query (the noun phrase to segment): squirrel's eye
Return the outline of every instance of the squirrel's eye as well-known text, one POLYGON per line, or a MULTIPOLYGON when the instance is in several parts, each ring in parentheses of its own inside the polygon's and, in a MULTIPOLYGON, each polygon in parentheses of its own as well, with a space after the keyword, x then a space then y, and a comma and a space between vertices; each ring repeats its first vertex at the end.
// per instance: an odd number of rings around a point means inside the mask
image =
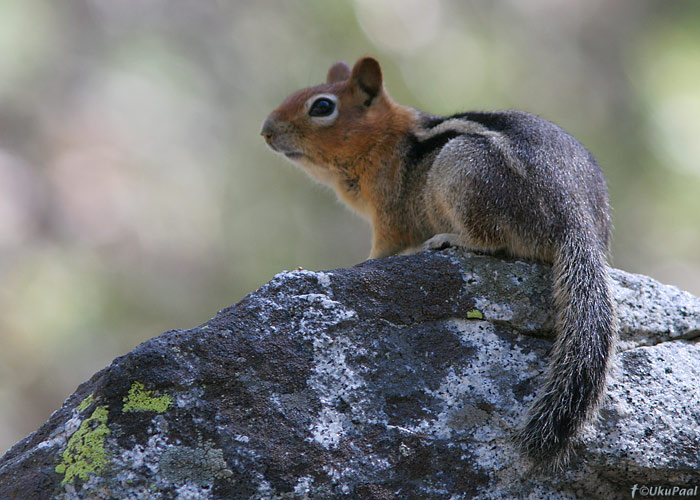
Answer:
POLYGON ((335 109, 335 103, 331 100, 327 98, 320 98, 314 101, 309 110, 308 115, 314 117, 320 117, 327 116, 333 113, 335 109))

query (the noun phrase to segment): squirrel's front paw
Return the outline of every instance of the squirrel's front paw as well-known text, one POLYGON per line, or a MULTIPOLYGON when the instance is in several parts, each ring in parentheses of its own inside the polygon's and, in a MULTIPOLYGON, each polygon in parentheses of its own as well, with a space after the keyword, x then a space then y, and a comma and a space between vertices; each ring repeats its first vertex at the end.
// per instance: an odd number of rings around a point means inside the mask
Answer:
POLYGON ((463 247, 459 237, 457 234, 449 233, 441 233, 432 237, 423 243, 422 248, 424 250, 440 250, 452 247, 463 247))

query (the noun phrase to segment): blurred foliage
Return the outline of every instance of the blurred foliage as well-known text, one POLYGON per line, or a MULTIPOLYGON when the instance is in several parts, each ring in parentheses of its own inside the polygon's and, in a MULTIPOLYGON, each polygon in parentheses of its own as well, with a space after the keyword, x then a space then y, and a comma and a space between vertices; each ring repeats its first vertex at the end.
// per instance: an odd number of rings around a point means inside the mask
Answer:
POLYGON ((219 309, 235 302, 285 268, 326 269, 353 265, 367 257, 370 242, 368 225, 340 205, 330 193, 267 149, 258 135, 261 120, 291 91, 322 81, 331 62, 372 53, 382 61, 388 88, 397 101, 436 113, 449 113, 469 109, 525 109, 566 127, 596 154, 609 179, 615 222, 613 261, 617 267, 650 275, 700 295, 700 139, 700 3, 690 1, 604 0, 501 0, 489 2, 434 0, 277 1, 93 0, 7 0, 0 3, 0 379, 0 448, 6 448, 42 423, 83 380, 135 345, 169 328, 187 328, 203 322, 219 309))

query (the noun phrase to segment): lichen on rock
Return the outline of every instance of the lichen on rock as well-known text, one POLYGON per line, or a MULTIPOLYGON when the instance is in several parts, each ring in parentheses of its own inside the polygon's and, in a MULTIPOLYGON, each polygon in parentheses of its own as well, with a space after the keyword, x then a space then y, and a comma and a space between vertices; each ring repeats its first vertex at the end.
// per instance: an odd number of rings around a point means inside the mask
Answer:
POLYGON ((153 396, 153 391, 146 390, 143 382, 135 381, 131 386, 127 395, 123 398, 124 404, 122 410, 124 412, 150 412, 163 413, 169 409, 172 405, 172 398, 169 394, 164 394, 160 396, 153 396))
POLYGON ((61 462, 55 467, 55 471, 60 474, 64 474, 61 484, 73 483, 76 478, 86 481, 91 474, 99 474, 108 463, 105 448, 105 439, 111 432, 107 425, 108 411, 107 406, 98 406, 89 417, 82 422, 79 428, 68 441, 66 448, 61 454, 61 462))
POLYGON ((94 394, 91 393, 90 395, 85 398, 77 405, 76 410, 80 413, 84 411, 90 407, 94 401, 94 394))

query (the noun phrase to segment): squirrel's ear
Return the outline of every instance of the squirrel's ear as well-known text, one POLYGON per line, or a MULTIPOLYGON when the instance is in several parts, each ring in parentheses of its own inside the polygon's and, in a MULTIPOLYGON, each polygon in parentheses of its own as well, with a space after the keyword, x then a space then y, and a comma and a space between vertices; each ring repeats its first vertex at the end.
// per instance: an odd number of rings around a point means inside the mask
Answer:
POLYGON ((350 77, 351 84, 361 92, 363 99, 363 105, 368 106, 372 103, 373 99, 381 93, 383 88, 381 68, 378 61, 371 57, 365 57, 358 60, 352 70, 350 77))
POLYGON ((351 68, 347 63, 343 61, 339 61, 332 65, 327 74, 327 83, 334 83, 347 80, 350 76, 351 72, 351 68))

